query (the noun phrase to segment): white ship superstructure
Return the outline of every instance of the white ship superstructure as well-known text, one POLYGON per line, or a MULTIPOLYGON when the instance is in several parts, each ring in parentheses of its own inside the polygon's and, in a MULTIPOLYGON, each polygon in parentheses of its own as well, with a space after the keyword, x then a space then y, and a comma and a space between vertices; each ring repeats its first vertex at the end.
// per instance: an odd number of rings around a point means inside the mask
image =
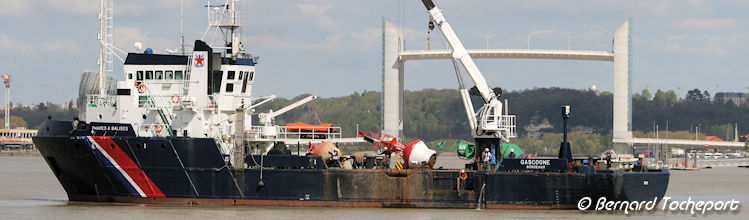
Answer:
MULTIPOLYGON (((211 21, 209 25, 218 28, 224 39, 222 46, 213 47, 200 40, 195 41, 194 50, 186 55, 164 54, 154 54, 150 48, 141 53, 128 53, 124 61, 124 80, 116 82, 116 94, 107 94, 103 92, 88 95, 85 118, 89 122, 131 123, 138 136, 172 136, 213 138, 219 141, 225 153, 228 152, 235 129, 233 122, 237 114, 245 114, 243 128, 251 128, 251 121, 248 112, 251 103, 252 87, 255 76, 255 66, 257 59, 244 51, 239 41, 241 25, 235 7, 238 0, 230 0, 220 5, 208 4, 211 21)), ((107 31, 112 28, 102 28, 101 49, 109 54, 116 48, 111 44, 112 36, 107 31)), ((111 3, 102 3, 103 11, 106 16, 101 17, 103 27, 112 27, 111 3)), ((99 63, 107 74, 112 57, 103 56, 99 63)))
MULTIPOLYGON (((259 58, 245 52, 240 41, 241 26, 237 6, 238 0, 228 0, 223 4, 206 4, 209 16, 209 28, 203 38, 221 38, 219 45, 211 45, 201 40, 195 40, 192 52, 170 50, 170 54, 156 54, 149 48, 140 53, 128 53, 123 61, 124 80, 116 82, 116 91, 106 92, 113 85, 106 85, 105 75, 110 72, 113 56, 117 56, 116 51, 121 51, 112 44, 111 28, 112 24, 112 3, 104 0, 101 7, 104 14, 101 18, 102 31, 100 41, 101 49, 99 81, 99 90, 90 90, 86 98, 84 118, 87 122, 99 122, 131 124, 137 136, 146 137, 176 137, 209 138, 215 139, 221 147, 222 153, 226 155, 231 154, 233 146, 246 145, 236 140, 245 139, 258 144, 264 148, 266 152, 277 142, 297 143, 319 143, 325 140, 339 142, 362 142, 361 138, 342 139, 340 127, 288 127, 275 125, 274 117, 317 98, 313 96, 276 111, 272 111, 259 115, 261 126, 252 126, 253 108, 276 98, 272 95, 264 97, 252 98, 252 88, 256 74, 255 67, 259 58), (206 36, 211 29, 215 29, 215 36, 206 36), (178 51, 184 54, 173 54, 178 51), (244 117, 236 117, 240 114, 244 117)), ((101 128, 115 133, 119 130, 110 128, 101 128)), ((143 46, 136 43, 136 48, 143 46)))

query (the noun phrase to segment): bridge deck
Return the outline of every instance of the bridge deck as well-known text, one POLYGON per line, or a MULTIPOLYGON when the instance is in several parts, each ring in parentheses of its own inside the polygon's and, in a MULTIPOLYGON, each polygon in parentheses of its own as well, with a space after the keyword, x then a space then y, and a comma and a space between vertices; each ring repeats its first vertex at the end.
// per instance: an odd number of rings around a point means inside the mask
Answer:
MULTIPOLYGON (((552 59, 575 60, 609 61, 614 62, 614 53, 607 51, 594 51, 572 50, 553 50, 531 49, 467 49, 468 53, 474 58, 478 59, 485 58, 501 58, 530 59, 552 59)), ((401 60, 418 60, 441 59, 447 59, 451 57, 451 50, 446 50, 413 50, 401 51, 399 54, 401 60)))

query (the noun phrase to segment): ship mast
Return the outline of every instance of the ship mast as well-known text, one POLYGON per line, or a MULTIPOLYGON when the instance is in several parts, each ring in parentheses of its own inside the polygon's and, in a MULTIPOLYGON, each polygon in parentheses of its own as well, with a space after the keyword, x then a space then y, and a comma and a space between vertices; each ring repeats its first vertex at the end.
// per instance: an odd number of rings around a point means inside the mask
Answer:
POLYGON ((113 52, 111 48, 113 43, 113 0, 101 0, 99 17, 100 21, 100 32, 98 36, 100 47, 100 52, 98 61, 99 67, 99 95, 103 97, 106 93, 106 75, 113 73, 113 52))
MULTIPOLYGON (((218 28, 222 34, 224 39, 224 44, 220 46, 212 46, 212 48, 219 49, 226 49, 226 55, 234 59, 238 58, 242 52, 241 37, 241 22, 240 12, 236 9, 238 0, 226 0, 226 3, 222 5, 212 5, 209 0, 206 6, 208 8, 209 16, 209 28, 218 28)), ((203 38, 205 38, 205 34, 204 32, 203 38)))

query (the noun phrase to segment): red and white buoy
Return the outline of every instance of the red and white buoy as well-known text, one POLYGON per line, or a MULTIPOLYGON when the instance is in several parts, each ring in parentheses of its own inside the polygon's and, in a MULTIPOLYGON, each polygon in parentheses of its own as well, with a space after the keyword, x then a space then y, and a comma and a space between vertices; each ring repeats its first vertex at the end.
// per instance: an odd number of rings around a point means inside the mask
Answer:
POLYGON ((436 151, 429 149, 425 143, 421 140, 416 140, 406 145, 402 156, 408 167, 412 167, 425 164, 432 168, 436 160, 436 151))

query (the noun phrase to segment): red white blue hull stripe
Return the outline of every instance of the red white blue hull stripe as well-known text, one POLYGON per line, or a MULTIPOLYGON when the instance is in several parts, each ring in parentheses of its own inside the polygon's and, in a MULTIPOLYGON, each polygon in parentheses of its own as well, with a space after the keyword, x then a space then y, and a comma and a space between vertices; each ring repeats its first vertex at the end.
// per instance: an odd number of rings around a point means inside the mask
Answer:
POLYGON ((102 164, 110 170, 121 182, 128 190, 132 196, 143 197, 166 197, 163 193, 136 163, 108 136, 88 136, 84 139, 102 164))

